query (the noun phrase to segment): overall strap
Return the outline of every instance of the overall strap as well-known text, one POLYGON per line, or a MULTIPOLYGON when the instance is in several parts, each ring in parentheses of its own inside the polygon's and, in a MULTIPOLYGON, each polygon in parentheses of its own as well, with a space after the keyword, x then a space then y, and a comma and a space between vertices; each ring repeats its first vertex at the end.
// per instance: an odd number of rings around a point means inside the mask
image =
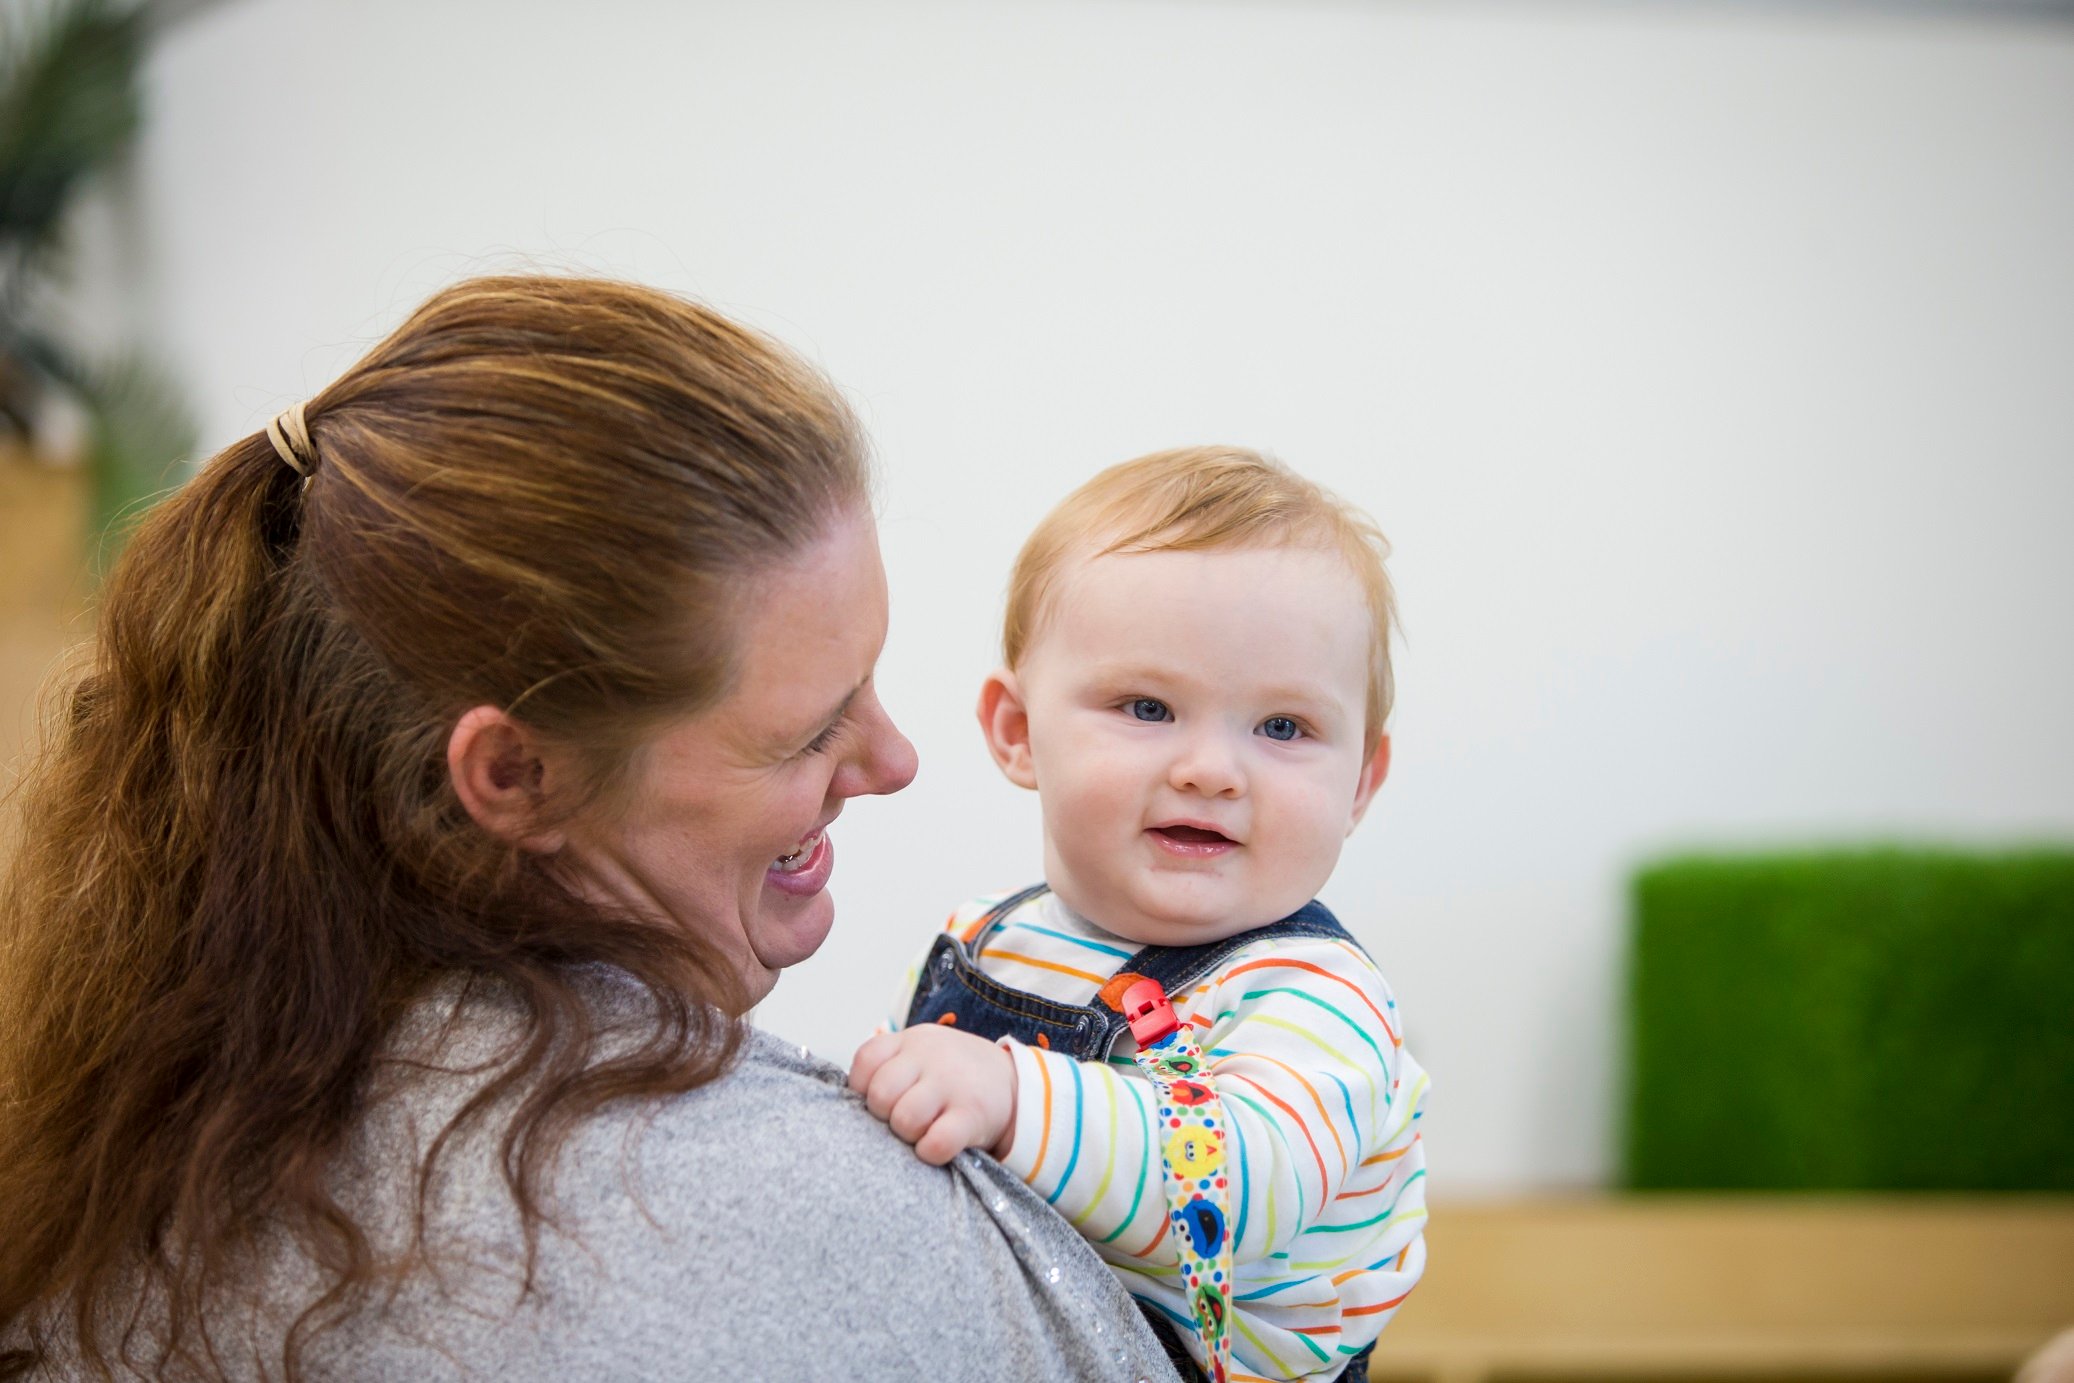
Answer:
POLYGON ((959 929, 975 938, 971 944, 950 929, 938 933, 916 978, 903 1026, 936 1023, 954 1026, 992 1041, 1009 1036, 1027 1045, 1054 1051, 1081 1060, 1101 1060, 1120 1025, 1113 1010, 1102 1006, 1061 1003, 1014 987, 987 974, 977 962, 987 930, 1046 889, 1041 883, 1011 895, 989 909, 976 926, 959 929))
POLYGON ((1215 941, 1195 946, 1147 946, 1119 966, 1119 973, 1128 972, 1158 981, 1169 995, 1179 998, 1238 951, 1262 941, 1307 938, 1337 939, 1363 950, 1326 907, 1314 900, 1284 919, 1215 941))

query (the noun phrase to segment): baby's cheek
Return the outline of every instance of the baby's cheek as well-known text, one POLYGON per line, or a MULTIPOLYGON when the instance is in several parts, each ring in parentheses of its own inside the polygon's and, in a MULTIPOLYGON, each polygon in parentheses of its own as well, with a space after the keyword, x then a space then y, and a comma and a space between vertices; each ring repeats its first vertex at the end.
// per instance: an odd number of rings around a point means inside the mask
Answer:
POLYGON ((1047 861, 1053 887, 1075 892, 1074 905, 1084 909, 1106 910, 1115 904, 1125 846, 1137 827, 1138 797, 1111 775, 1081 773, 1041 783, 1048 846, 1055 861, 1047 861))
POLYGON ((1085 849, 1095 849, 1095 843, 1134 829, 1143 794, 1133 790, 1123 774, 1101 772, 1098 765, 1083 765, 1078 771, 1056 775, 1052 780, 1040 783, 1047 823, 1060 838, 1070 837, 1085 849))
POLYGON ((1347 838, 1347 829, 1351 820, 1351 791, 1339 793, 1336 783, 1305 783, 1286 796, 1269 853, 1273 870, 1294 891, 1311 897, 1322 887, 1336 865, 1347 838))

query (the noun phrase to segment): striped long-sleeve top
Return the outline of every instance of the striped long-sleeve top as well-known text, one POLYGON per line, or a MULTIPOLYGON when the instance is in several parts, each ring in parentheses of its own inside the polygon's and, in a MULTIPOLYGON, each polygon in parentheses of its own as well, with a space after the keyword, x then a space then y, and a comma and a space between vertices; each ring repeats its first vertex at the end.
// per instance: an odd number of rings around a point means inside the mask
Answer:
MULTIPOLYGON (((1424 1266, 1425 1168, 1417 1121, 1428 1079, 1404 1048, 1395 1003, 1382 977, 1361 950, 1334 939, 1280 939, 1242 948, 1189 992, 1169 996, 1205 1051, 1226 1114, 1235 1269, 1234 1378, 1329 1378, 1376 1337, 1418 1280, 1424 1266)), ((1035 1188, 1088 1239, 1136 1298, 1175 1321, 1179 1336, 1194 1344, 1193 1323, 1167 1230, 1153 1090, 1131 1059, 1135 1046, 1126 1029, 1103 1062, 1084 1062, 1007 1039, 1018 1077, 1015 1132, 1004 1165, 1035 1188)), ((947 921, 993 980, 1061 1003, 1085 1005, 1139 947, 1090 923, 1046 891, 986 928, 984 918, 999 896, 963 904, 947 921)), ((916 976, 911 971, 892 1024, 903 1020, 916 976)))

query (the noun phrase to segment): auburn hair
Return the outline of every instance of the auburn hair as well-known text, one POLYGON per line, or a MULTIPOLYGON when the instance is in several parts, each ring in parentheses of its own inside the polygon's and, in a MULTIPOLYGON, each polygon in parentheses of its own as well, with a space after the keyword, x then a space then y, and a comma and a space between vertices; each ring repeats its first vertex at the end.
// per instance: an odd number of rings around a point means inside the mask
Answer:
POLYGON ((1012 569, 1003 628, 1004 659, 1015 669, 1043 628, 1061 572, 1072 562, 1114 553, 1308 546, 1338 555, 1361 587, 1370 618, 1370 655, 1365 736, 1366 751, 1375 751, 1395 700, 1389 636, 1397 618, 1393 590, 1385 566, 1390 546, 1370 516, 1272 458, 1234 446, 1199 446, 1157 452, 1109 467, 1073 491, 1044 517, 1021 548, 1012 569))
MULTIPOLYGON (((866 452, 854 420, 827 380, 777 344, 695 303, 623 282, 495 276, 443 290, 305 407, 314 468, 306 486, 261 432, 232 444, 146 517, 108 579, 84 676, 53 698, 45 748, 18 791, 16 836, 0 890, 0 1257, 0 1377, 17 1376, 58 1355, 107 1377, 117 1363, 168 1378, 220 1373, 207 1322, 210 1298, 234 1281, 263 1224, 296 1233, 330 1285, 288 1334, 280 1367, 294 1378, 301 1346, 393 1272, 328 1187, 387 1034, 430 987, 459 978, 515 994, 526 1017, 521 1041, 447 1132, 518 1096, 501 1144, 503 1172, 531 1240, 541 1218, 542 1174, 573 1123, 611 1099, 686 1091, 721 1074, 740 1042, 743 987, 710 943, 578 901, 538 859, 490 837, 461 807, 446 771, 446 740, 461 711, 493 703, 578 755, 603 801, 646 731, 725 694, 738 592, 759 571, 808 545, 869 492, 866 452), (645 988, 653 1028, 629 1047, 606 1047, 581 972, 603 964, 645 988)), ((424 1198, 444 1136, 417 1169, 422 1253, 424 1198)))

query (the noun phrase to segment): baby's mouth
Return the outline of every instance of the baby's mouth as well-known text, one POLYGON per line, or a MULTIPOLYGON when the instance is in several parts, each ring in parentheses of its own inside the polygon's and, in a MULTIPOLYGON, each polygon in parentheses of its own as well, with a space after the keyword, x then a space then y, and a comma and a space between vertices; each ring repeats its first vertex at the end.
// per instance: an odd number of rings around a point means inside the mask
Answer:
POLYGON ((1167 859, 1206 862, 1224 859, 1241 847, 1242 843, 1210 826, 1188 822, 1171 822, 1147 829, 1155 846, 1167 859))
POLYGON ((1189 825, 1170 825, 1153 828, 1153 832, 1178 843, 1195 845, 1234 844, 1230 838, 1215 830, 1189 825))

